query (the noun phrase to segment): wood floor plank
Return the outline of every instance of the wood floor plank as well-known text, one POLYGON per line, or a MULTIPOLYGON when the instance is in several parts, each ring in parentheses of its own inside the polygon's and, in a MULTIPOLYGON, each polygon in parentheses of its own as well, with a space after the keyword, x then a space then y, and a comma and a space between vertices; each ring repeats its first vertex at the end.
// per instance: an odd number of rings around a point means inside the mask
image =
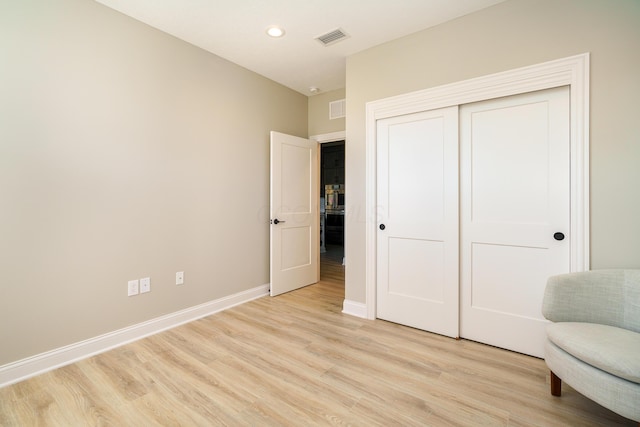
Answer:
POLYGON ((77 363, 57 369, 53 373, 56 383, 61 384, 73 383, 74 387, 55 386, 56 404, 65 410, 63 411, 76 419, 68 425, 80 425, 90 420, 91 425, 110 425, 118 422, 122 415, 122 403, 114 404, 117 395, 113 393, 105 394, 105 389, 96 382, 87 376, 81 367, 82 364, 77 363))
POLYGON ((565 384, 561 398, 550 396, 548 371, 543 360, 465 340, 457 340, 380 320, 371 321, 343 314, 344 268, 341 264, 342 254, 329 252, 322 257, 321 282, 274 298, 264 297, 1 389, 0 394, 0 426, 69 426, 73 425, 200 426, 221 425, 244 426, 322 425, 379 426, 638 426, 635 422, 623 418, 585 398, 565 384))

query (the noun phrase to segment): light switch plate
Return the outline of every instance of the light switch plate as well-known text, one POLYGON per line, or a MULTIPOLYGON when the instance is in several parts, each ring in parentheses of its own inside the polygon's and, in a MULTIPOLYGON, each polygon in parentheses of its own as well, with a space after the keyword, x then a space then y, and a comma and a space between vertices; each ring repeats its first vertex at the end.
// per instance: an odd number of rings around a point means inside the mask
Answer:
POLYGON ((177 272, 176 275, 176 285, 180 285, 184 284, 184 272, 177 272))
POLYGON ((132 280, 128 281, 128 296, 133 296, 138 294, 139 292, 139 282, 136 278, 136 280, 132 280))

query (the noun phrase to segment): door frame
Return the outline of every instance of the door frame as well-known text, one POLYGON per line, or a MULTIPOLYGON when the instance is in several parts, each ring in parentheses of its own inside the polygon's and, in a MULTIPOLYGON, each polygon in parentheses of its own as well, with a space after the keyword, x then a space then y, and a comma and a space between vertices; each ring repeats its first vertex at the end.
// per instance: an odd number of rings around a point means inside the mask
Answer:
POLYGON ((562 86, 570 86, 570 225, 570 272, 587 271, 590 265, 589 220, 589 74, 590 53, 578 55, 454 83, 369 102, 366 105, 366 230, 365 249, 366 269, 365 273, 366 291, 365 299, 366 319, 376 319, 377 258, 376 247, 377 226, 376 147, 376 126, 377 120, 396 116, 492 99, 562 86))
POLYGON ((314 140, 320 144, 332 142, 345 140, 346 144, 346 131, 339 131, 337 132, 309 136, 309 139, 314 140))
MULTIPOLYGON (((345 154, 346 152, 346 131, 331 132, 333 133, 320 134, 309 136, 309 139, 315 141, 321 145, 325 143, 340 141, 344 141, 345 145, 345 154)), ((344 237, 343 246, 346 247, 346 209, 345 205, 345 211, 344 232, 344 237)), ((346 259, 344 255, 343 256, 342 266, 346 264, 346 259)), ((321 155, 319 150, 319 161, 321 161, 321 155)), ((346 174, 345 176, 345 182, 346 180, 346 174)))

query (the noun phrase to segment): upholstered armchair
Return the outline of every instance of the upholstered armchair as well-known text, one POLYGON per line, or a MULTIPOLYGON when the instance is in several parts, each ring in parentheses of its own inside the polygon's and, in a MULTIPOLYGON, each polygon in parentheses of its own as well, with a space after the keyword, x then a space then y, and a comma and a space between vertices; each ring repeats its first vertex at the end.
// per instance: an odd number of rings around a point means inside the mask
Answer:
POLYGON ((554 276, 548 280, 543 303, 543 315, 552 322, 547 328, 547 340, 545 346, 545 361, 551 372, 551 395, 561 396, 561 382, 565 382, 578 392, 607 408, 629 419, 640 422, 640 270, 595 270, 554 276))

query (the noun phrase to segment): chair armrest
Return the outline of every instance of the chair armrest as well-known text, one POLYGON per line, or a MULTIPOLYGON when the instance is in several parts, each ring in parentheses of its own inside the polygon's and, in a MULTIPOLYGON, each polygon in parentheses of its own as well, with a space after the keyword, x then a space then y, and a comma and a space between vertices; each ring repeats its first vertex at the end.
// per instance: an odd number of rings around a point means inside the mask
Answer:
POLYGON ((550 277, 546 285, 542 311, 544 317, 554 322, 578 322, 595 323, 623 327, 625 322, 624 316, 625 308, 625 270, 596 270, 592 271, 564 274, 550 277))

